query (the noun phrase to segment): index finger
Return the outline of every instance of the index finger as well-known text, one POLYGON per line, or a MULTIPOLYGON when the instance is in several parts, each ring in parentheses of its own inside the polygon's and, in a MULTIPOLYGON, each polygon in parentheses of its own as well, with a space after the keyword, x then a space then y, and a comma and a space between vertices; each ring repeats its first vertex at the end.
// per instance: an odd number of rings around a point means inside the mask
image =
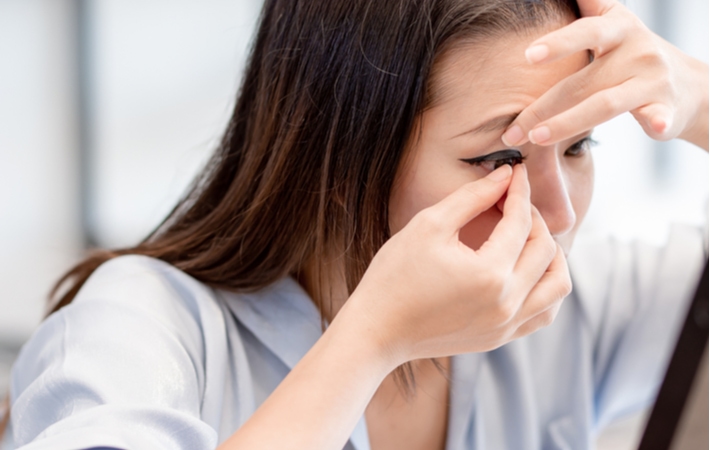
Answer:
POLYGON ((521 164, 515 166, 513 179, 509 187, 503 210, 503 217, 496 226, 488 239, 478 250, 477 254, 484 257, 499 261, 512 271, 529 237, 532 227, 532 214, 530 196, 530 187, 525 166, 521 164))
POLYGON ((529 63, 534 64, 555 61, 582 51, 592 51, 595 58, 599 57, 616 47, 622 42, 625 36, 625 28, 621 26, 614 26, 611 18, 593 17, 587 17, 575 21, 561 28, 551 32, 535 40, 525 51, 525 56, 529 63))
POLYGON ((457 236, 460 229, 477 216, 495 205, 505 192, 508 187, 508 181, 512 173, 510 167, 504 165, 483 178, 464 185, 434 205, 427 208, 419 213, 422 217, 429 217, 428 222, 433 224, 448 236, 457 236))
POLYGON ((607 12, 619 2, 615 0, 578 0, 577 2, 581 13, 583 17, 604 15, 607 12))

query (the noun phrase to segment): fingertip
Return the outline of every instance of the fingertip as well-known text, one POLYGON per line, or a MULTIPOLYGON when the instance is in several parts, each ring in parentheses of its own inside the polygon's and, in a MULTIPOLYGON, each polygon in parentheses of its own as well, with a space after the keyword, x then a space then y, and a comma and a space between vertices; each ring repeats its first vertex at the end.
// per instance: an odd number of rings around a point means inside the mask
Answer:
POLYGON ((551 138, 551 132, 549 126, 539 126, 530 131, 528 135, 528 139, 535 145, 543 145, 549 142, 551 138))
POLYGON ((510 178, 513 172, 512 168, 508 164, 504 164, 489 174, 486 178, 492 181, 497 182, 501 182, 506 180, 510 178))
POLYGON ((523 179, 527 180, 527 169, 524 163, 519 163, 521 164, 517 164, 512 168, 514 175, 515 173, 517 178, 518 177, 522 176, 524 178, 523 179))
POLYGON ((524 139, 525 135, 520 125, 515 124, 509 127, 501 137, 502 142, 507 146, 511 147, 513 146, 520 145, 524 139))
POLYGON ((543 61, 549 56, 550 52, 549 47, 544 44, 535 44, 525 50, 525 56, 527 60, 530 64, 535 64, 543 61))
POLYGON ((527 169, 524 164, 516 164, 513 168, 513 179, 508 189, 509 195, 529 199, 530 195, 530 187, 527 175, 527 169))
POLYGON ((651 127, 656 133, 661 134, 665 133, 670 127, 671 123, 670 119, 667 118, 661 115, 657 115, 651 119, 650 123, 651 127))

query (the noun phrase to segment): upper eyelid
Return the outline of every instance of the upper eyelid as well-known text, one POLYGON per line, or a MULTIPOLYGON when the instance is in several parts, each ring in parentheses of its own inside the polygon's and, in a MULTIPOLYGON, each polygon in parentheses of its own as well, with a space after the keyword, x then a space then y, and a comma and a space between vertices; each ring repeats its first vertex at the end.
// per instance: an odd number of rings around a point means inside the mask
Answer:
POLYGON ((598 143, 597 141, 593 139, 591 135, 588 135, 576 141, 569 146, 568 145, 567 150, 572 148, 586 144, 590 146, 591 147, 597 145, 598 143))
MULTIPOLYGON (((472 158, 460 158, 461 161, 471 164, 482 162, 500 160, 498 159, 519 158, 526 158, 521 152, 515 149, 505 149, 484 155, 472 158)), ((593 139, 591 133, 590 135, 585 136, 571 144, 567 149, 586 143, 592 146, 597 145, 597 141, 593 139)))
POLYGON ((582 143, 586 142, 593 146, 598 144, 600 143, 591 136, 593 135, 589 135, 587 136, 586 136, 578 142, 580 142, 582 143))
POLYGON ((590 134, 583 137, 572 143, 569 147, 573 147, 573 146, 585 143, 590 143, 588 144, 595 145, 599 143, 595 140, 594 140, 591 134, 590 134))
POLYGON ((524 158, 520 151, 512 149, 505 149, 477 157, 471 158, 463 158, 459 160, 466 162, 470 164, 481 162, 489 161, 493 161, 501 159, 518 158, 524 158))

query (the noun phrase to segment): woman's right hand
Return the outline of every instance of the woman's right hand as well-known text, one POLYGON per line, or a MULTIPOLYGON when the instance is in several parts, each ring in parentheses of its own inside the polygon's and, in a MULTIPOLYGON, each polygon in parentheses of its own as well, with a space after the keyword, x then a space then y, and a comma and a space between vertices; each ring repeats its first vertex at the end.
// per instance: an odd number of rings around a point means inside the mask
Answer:
POLYGON ((506 165, 485 178, 462 187, 435 205, 421 211, 379 250, 355 291, 320 338, 257 410, 220 448, 225 449, 260 449, 283 448, 334 449, 343 447, 384 378, 399 365, 410 360, 493 349, 515 338, 526 335, 547 324, 554 318, 562 300, 570 292, 570 280, 563 253, 551 237, 543 220, 531 204, 529 186, 524 166, 518 164, 513 171, 506 165), (503 217, 488 240, 477 252, 462 244, 458 235, 460 229, 477 215, 495 205, 507 190, 503 217))
POLYGON ((517 165, 513 170, 505 165, 482 179, 465 185, 435 205, 421 211, 377 253, 357 288, 337 317, 354 313, 364 324, 366 333, 395 365, 409 360, 491 350, 552 323, 564 298, 571 292, 571 281, 562 249, 552 238, 542 218, 530 201, 530 189, 524 165, 517 165), (479 214, 495 205, 507 191, 502 218, 487 241, 476 252, 459 241, 459 230, 479 214))

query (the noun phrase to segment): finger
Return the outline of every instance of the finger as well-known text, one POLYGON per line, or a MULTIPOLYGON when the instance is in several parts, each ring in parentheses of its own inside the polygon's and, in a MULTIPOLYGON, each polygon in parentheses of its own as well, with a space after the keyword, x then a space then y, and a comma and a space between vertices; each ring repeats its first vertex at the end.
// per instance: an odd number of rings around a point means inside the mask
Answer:
POLYGON ((625 112, 638 108, 644 103, 643 90, 635 87, 633 81, 628 81, 617 86, 595 93, 575 106, 539 124, 528 133, 528 139, 533 143, 539 145, 550 145, 577 135, 613 118, 625 112))
POLYGON ((533 205, 532 210, 532 228, 528 239, 515 266, 516 280, 519 280, 515 289, 523 291, 520 298, 524 299, 532 289, 540 280, 547 270, 557 253, 558 246, 550 234, 545 222, 538 210, 533 205))
POLYGON ((478 250, 476 254, 494 261, 498 261, 508 266, 508 270, 512 270, 528 238, 532 225, 530 195, 530 187, 525 166, 520 164, 514 167, 514 175, 509 187, 503 208, 503 216, 496 226, 488 239, 478 250))
POLYGON ((563 250, 557 243, 557 250, 555 256, 538 283, 534 286, 518 311, 514 320, 522 324, 564 299, 571 291, 572 286, 566 259, 563 250))
POLYGON ((478 215, 492 207, 502 196, 508 188, 512 173, 510 166, 505 165, 492 172, 487 176, 474 182, 467 183, 446 197, 438 203, 420 212, 417 216, 427 218, 429 222, 444 230, 448 234, 457 234, 460 229, 478 215))
POLYGON ((562 301, 558 301, 548 308, 542 311, 525 322, 517 328, 511 339, 511 341, 528 335, 552 324, 557 315, 562 304, 562 301))
POLYGON ((615 0, 578 0, 577 2, 581 13, 583 17, 604 15, 605 14, 614 7, 618 5, 618 2, 615 0))
POLYGON ((527 142, 529 131, 542 122, 578 104, 595 92, 602 90, 607 87, 598 85, 599 82, 609 82, 604 78, 597 76, 597 65, 589 65, 561 81, 548 90, 521 112, 503 135, 502 140, 506 146, 518 146, 527 142))
POLYGON ((509 297, 513 311, 519 311, 522 304, 528 297, 535 286, 547 271, 556 254, 558 248, 537 208, 531 206, 532 226, 528 239, 513 270, 515 283, 509 297))
POLYGON ((588 17, 577 20, 566 26, 547 34, 533 42, 528 48, 525 53, 526 58, 531 64, 554 61, 582 51, 592 50, 595 59, 605 54, 610 50, 615 48, 622 42, 626 35, 624 27, 615 25, 612 19, 600 17, 588 17))
POLYGON ((642 127, 647 135, 656 140, 666 140, 672 137, 671 131, 673 123, 673 112, 671 108, 664 104, 660 103, 653 103, 636 109, 631 112, 642 127))

